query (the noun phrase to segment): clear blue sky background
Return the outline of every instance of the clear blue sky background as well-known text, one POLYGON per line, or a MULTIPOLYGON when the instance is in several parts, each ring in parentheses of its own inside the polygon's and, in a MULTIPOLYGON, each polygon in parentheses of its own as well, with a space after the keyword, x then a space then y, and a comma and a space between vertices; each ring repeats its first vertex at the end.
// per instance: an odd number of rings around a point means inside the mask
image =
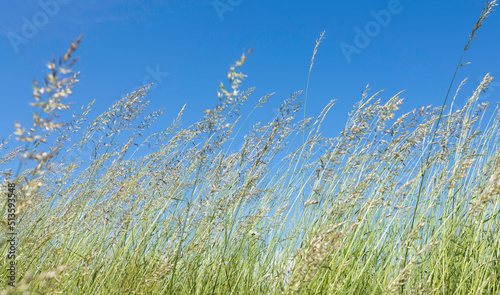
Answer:
MULTIPOLYGON (((335 136, 341 131, 352 107, 361 97, 361 91, 370 83, 371 93, 384 89, 381 99, 387 99, 402 90, 406 90, 403 112, 425 105, 441 105, 456 66, 469 35, 484 5, 483 0, 429 1, 394 0, 374 1, 279 1, 221 0, 213 1, 111 0, 103 1, 49 0, 33 1, 20 0, 3 3, 0 13, 0 109, 0 140, 13 132, 13 123, 19 121, 25 126, 30 124, 34 108, 30 107, 33 78, 41 80, 47 72, 45 65, 53 55, 62 56, 71 42, 83 33, 83 40, 76 53, 80 58, 73 68, 81 72, 80 81, 73 90, 75 94, 65 101, 75 102, 71 110, 61 117, 63 121, 82 106, 96 99, 90 118, 94 118, 106 110, 121 96, 146 82, 154 82, 158 85, 150 91, 148 112, 165 106, 165 117, 155 131, 167 126, 186 102, 187 106, 183 121, 185 126, 201 118, 203 110, 214 107, 218 100, 216 93, 220 82, 227 84, 226 71, 247 49, 256 48, 241 70, 248 75, 242 89, 255 85, 256 89, 249 106, 267 93, 277 92, 270 103, 255 114, 251 122, 271 120, 277 107, 292 91, 305 90, 310 61, 316 40, 325 29, 325 37, 317 53, 311 77, 307 107, 307 116, 316 116, 330 99, 338 99, 324 126, 327 135, 335 136), (357 46, 356 53, 349 55, 342 51, 342 46, 357 46), (355 42, 360 30, 367 35, 369 41, 355 42), (148 80, 157 69, 161 74, 148 80), (36 31, 26 30, 27 26, 36 26, 36 31)), ((457 103, 462 106, 486 73, 500 76, 499 39, 500 12, 496 11, 486 21, 463 61, 472 63, 459 72, 451 94, 465 77, 469 77, 468 87, 463 90, 457 103)), ((490 90, 481 97, 492 102, 499 101, 500 83, 494 82, 490 90)))

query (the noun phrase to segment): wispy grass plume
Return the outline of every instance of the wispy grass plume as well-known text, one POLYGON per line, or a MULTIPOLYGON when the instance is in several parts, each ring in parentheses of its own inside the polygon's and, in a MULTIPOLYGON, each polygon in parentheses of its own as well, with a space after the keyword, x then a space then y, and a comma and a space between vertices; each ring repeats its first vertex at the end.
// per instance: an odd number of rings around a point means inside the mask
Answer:
MULTIPOLYGON (((335 102, 330 100, 316 117, 306 118, 300 90, 284 100, 271 122, 255 123, 247 134, 241 135, 241 126, 252 119, 249 114, 242 120, 241 107, 252 99, 253 88, 243 89, 245 75, 240 72, 251 51, 244 54, 228 69, 228 84, 219 84, 214 107, 205 111, 199 120, 187 126, 182 125, 183 107, 168 128, 156 133, 149 129, 163 114, 163 108, 146 114, 148 85, 121 98, 102 114, 92 117, 93 102, 83 107, 66 123, 56 122, 57 112, 70 109, 63 99, 69 98, 79 75, 69 70, 76 60, 71 58, 80 43, 80 37, 60 59, 53 58, 43 83, 33 83, 34 108, 32 128, 15 123, 13 135, 0 143, 2 169, 19 159, 19 171, 1 170, 3 188, 17 187, 15 288, 7 285, 8 277, 1 276, 2 294, 438 294, 498 294, 500 289, 500 110, 498 105, 488 114, 489 104, 477 99, 493 79, 488 73, 463 107, 445 113, 446 99, 442 107, 425 106, 400 114, 403 92, 387 95, 381 91, 370 94, 368 86, 354 106, 342 131, 335 138, 325 137, 321 131, 335 102), (303 105, 304 117, 299 116, 303 105)), ((9 193, 2 193, 2 252, 9 251, 9 193)), ((496 3, 488 1, 464 51, 496 3)), ((251 114, 267 104, 270 94, 256 100, 251 114)), ((316 41, 309 75, 322 37, 316 41)), ((11 265, 8 259, 1 259, 0 267, 5 270, 11 265)), ((465 81, 457 88, 457 96, 465 81)))

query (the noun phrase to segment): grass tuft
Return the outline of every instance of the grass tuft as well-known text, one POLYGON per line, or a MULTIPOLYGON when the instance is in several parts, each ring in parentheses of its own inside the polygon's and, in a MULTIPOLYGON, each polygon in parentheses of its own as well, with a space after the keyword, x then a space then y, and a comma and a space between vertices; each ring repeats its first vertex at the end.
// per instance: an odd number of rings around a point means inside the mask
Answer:
MULTIPOLYGON (((52 294, 441 294, 496 294, 500 292, 500 147, 500 109, 488 110, 489 103, 479 102, 479 96, 490 84, 493 79, 488 73, 463 107, 455 109, 453 103, 465 81, 460 84, 449 108, 445 113, 449 90, 442 107, 424 107, 402 114, 398 112, 403 102, 402 91, 387 99, 380 98, 382 91, 370 95, 368 86, 351 112, 344 128, 336 138, 323 137, 321 128, 335 101, 329 102, 318 116, 309 118, 299 118, 301 92, 292 93, 269 123, 255 124, 241 140, 241 148, 233 149, 233 143, 252 112, 243 121, 239 110, 251 97, 254 88, 240 89, 246 76, 237 71, 245 64, 250 51, 229 68, 228 85, 220 84, 216 107, 205 111, 200 120, 186 127, 181 125, 184 106, 169 127, 157 134, 148 130, 164 112, 160 109, 145 115, 148 85, 122 98, 105 112, 86 124, 93 102, 84 107, 67 123, 56 122, 57 112, 70 109, 63 100, 70 96, 78 75, 70 69, 76 60, 71 58, 81 43, 79 37, 59 60, 53 58, 43 84, 33 82, 34 111, 31 129, 15 124, 14 134, 0 143, 0 150, 8 150, 0 159, 2 168, 19 158, 19 169, 14 174, 9 168, 2 171, 4 188, 13 183, 17 189, 17 286, 5 288, 1 294, 33 293, 52 294), (23 146, 7 148, 13 136, 23 146)), ((497 1, 488 1, 464 49, 464 54, 497 1)), ((4 238, 8 233, 8 202, 5 198, 0 213, 4 238)), ((253 110, 265 106, 272 94, 259 98, 253 110)), ((316 41, 309 75, 322 37, 316 41)), ((0 260, 0 268, 7 269, 9 260, 0 260)), ((9 246, 5 238, 0 243, 5 253, 9 246)), ((7 286, 7 277, 1 276, 2 286, 7 286)))

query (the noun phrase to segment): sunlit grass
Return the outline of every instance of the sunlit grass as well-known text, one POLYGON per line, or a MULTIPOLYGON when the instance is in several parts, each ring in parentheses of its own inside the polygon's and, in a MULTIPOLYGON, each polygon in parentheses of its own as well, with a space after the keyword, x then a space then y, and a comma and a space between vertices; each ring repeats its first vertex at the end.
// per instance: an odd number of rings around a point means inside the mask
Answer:
MULTIPOLYGON (((487 74, 463 107, 426 107, 402 114, 397 113, 403 103, 402 92, 382 101, 378 92, 370 96, 368 87, 353 109, 342 132, 335 138, 324 138, 321 130, 335 101, 330 101, 316 118, 298 118, 302 105, 299 91, 284 101, 275 118, 267 124, 255 124, 245 136, 238 134, 249 117, 239 114, 239 108, 250 100, 253 89, 239 90, 245 75, 238 72, 250 52, 243 55, 228 72, 230 90, 221 84, 217 106, 192 125, 181 128, 182 109, 170 127, 159 133, 151 133, 148 129, 162 114, 162 109, 145 116, 147 86, 122 98, 107 111, 86 124, 93 102, 85 107, 66 124, 56 123, 55 113, 69 108, 62 100, 69 96, 78 75, 69 69, 75 62, 70 58, 80 43, 79 38, 61 60, 52 60, 42 87, 35 82, 33 126, 27 129, 16 123, 14 135, 25 147, 13 148, 0 159, 3 166, 20 158, 24 163, 16 173, 4 169, 4 185, 15 183, 18 191, 17 287, 4 289, 3 295, 26 291, 43 294, 385 294, 495 294, 500 292, 500 236, 499 232, 500 188, 499 107, 487 111, 489 104, 478 100, 493 78, 487 74), (242 142, 241 149, 233 149, 236 136, 242 142), (145 156, 129 156, 139 149, 145 156), (58 136, 52 144, 47 141, 50 135, 58 136)), ((495 3, 487 3, 464 51, 468 49, 470 42, 495 3)), ((254 108, 266 107, 269 95, 256 100, 254 108)), ((2 220, 7 221, 7 204, 2 207, 2 220)), ((9 260, 1 259, 1 267, 6 270, 9 260)), ((3 239, 2 249, 6 253, 8 245, 3 239)), ((453 103, 465 81, 458 87, 453 103)), ((2 286, 6 286, 6 277, 2 275, 2 286)), ((322 38, 315 44, 314 55, 322 38)), ((10 138, 0 148, 5 148, 10 138)))

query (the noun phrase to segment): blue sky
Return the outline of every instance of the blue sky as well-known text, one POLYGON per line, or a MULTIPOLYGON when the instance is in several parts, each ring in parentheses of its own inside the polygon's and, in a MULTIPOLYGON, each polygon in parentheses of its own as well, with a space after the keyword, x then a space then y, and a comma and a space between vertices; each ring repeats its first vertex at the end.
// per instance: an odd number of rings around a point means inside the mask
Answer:
MULTIPOLYGON (((305 90, 312 51, 321 32, 327 31, 318 51, 311 76, 306 116, 316 116, 331 99, 338 99, 323 127, 327 135, 336 136, 342 129, 352 107, 361 97, 361 91, 370 83, 370 94, 386 89, 379 97, 385 100, 405 89, 403 112, 425 105, 441 105, 456 66, 469 35, 484 5, 483 0, 427 1, 396 0, 343 2, 331 1, 263 1, 237 0, 195 1, 191 0, 109 1, 42 0, 38 1, 18 0, 5 3, 0 11, 0 78, 1 95, 0 140, 13 132, 13 124, 17 121, 27 127, 34 110, 30 105, 33 79, 41 80, 47 72, 45 65, 53 55, 60 56, 65 53, 71 41, 83 34, 82 42, 76 53, 80 58, 73 68, 81 72, 80 81, 73 90, 75 94, 65 101, 74 103, 72 109, 61 117, 61 121, 93 100, 97 100, 89 117, 94 118, 106 110, 123 95, 146 83, 153 82, 157 85, 149 92, 147 113, 165 107, 165 114, 156 131, 168 125, 182 107, 187 104, 183 121, 185 126, 201 118, 203 110, 214 107, 218 100, 216 93, 220 82, 227 84, 226 74, 229 66, 250 49, 255 49, 241 70, 248 76, 241 88, 256 87, 250 106, 265 94, 276 92, 268 106, 257 111, 251 121, 269 121, 283 100, 288 98, 291 92, 305 90)), ((499 44, 500 14, 493 12, 478 33, 463 61, 472 63, 459 71, 452 93, 463 78, 470 77, 456 104, 462 105, 488 71, 494 78, 500 74, 499 44)), ((500 83, 495 81, 482 98, 493 102, 499 101, 500 83)))

